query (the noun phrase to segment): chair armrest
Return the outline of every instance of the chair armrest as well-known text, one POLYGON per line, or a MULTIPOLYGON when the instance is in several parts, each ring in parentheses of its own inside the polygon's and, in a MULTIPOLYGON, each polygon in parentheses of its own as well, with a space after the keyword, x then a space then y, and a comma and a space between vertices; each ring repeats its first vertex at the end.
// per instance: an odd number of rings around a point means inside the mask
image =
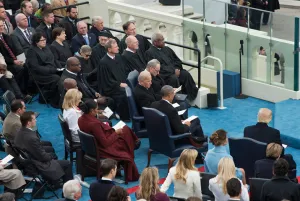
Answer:
POLYGON ((183 133, 185 134, 173 135, 168 137, 173 140, 177 140, 189 137, 191 136, 191 133, 183 133))
POLYGON ((139 122, 144 121, 144 116, 133 116, 133 120, 137 121, 141 121, 139 122))

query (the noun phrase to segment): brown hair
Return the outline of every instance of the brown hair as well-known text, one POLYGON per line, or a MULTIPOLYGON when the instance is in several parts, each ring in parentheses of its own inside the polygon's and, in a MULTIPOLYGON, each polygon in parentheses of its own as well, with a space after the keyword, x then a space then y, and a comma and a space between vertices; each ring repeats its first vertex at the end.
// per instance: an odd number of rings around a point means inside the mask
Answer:
POLYGON ((134 21, 126 21, 128 22, 124 23, 122 27, 125 32, 131 24, 135 24, 134 21))
POLYGON ((283 149, 281 145, 275 143, 271 143, 267 145, 266 153, 266 157, 277 158, 281 155, 282 151, 282 149, 283 149))
POLYGON ((221 146, 226 141, 227 137, 227 133, 224 129, 220 129, 216 131, 210 136, 210 142, 215 146, 221 146))

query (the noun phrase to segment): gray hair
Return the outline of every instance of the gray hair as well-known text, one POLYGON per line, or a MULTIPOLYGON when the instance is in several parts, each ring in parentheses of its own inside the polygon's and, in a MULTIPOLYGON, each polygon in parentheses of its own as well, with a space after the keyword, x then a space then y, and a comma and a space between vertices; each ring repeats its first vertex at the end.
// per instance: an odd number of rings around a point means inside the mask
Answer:
POLYGON ((159 64, 161 63, 156 59, 153 59, 151 60, 147 63, 146 69, 147 67, 148 71, 150 67, 155 67, 159 64))
POLYGON ((78 21, 76 25, 76 26, 78 30, 79 25, 84 24, 87 26, 87 23, 85 21, 81 20, 82 21, 78 21))
POLYGON ((166 85, 161 88, 161 93, 162 97, 165 97, 173 93, 174 93, 174 91, 173 87, 169 85, 166 85))
POLYGON ((112 47, 112 45, 117 43, 115 39, 111 38, 106 42, 105 47, 105 48, 108 52, 108 49, 112 47))
POLYGON ((151 38, 152 43, 156 41, 160 38, 164 36, 160 33, 154 33, 151 38))
POLYGON ((102 20, 103 22, 103 18, 100 16, 94 16, 92 19, 92 25, 93 25, 97 22, 102 20))
POLYGON ((32 3, 32 7, 35 9, 38 9, 39 7, 39 2, 36 0, 31 0, 30 2, 32 3))
POLYGON ((78 180, 70 180, 66 182, 63 186, 63 194, 65 198, 69 199, 74 200, 74 195, 79 192, 81 192, 81 188, 80 183, 78 180))
POLYGON ((92 48, 88 45, 83 45, 80 49, 80 53, 88 53, 92 52, 92 48))
POLYGON ((146 71, 142 71, 139 75, 138 78, 138 82, 141 82, 147 79, 147 78, 151 78, 151 76, 150 72, 146 71))
POLYGON ((21 16, 25 16, 26 18, 25 14, 21 13, 18 13, 15 17, 16 24, 17 23, 19 23, 21 16))

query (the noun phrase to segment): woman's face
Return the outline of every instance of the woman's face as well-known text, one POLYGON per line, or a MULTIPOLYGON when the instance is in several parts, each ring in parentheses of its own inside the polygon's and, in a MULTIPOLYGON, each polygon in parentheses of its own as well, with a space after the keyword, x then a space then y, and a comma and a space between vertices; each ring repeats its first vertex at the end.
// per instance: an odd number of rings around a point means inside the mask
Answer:
POLYGON ((62 42, 66 40, 66 36, 65 31, 62 31, 60 35, 56 37, 61 41, 62 41, 62 42))
POLYGON ((38 47, 41 48, 47 47, 46 46, 46 38, 45 38, 42 36, 37 44, 38 47))

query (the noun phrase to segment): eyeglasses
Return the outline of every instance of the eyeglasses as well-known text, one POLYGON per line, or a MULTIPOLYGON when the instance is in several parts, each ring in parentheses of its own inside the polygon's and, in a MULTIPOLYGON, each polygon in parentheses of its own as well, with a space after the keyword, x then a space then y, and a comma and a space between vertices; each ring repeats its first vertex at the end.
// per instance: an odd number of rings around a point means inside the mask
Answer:
POLYGON ((44 42, 42 41, 46 41, 46 39, 42 39, 38 41, 44 42))

